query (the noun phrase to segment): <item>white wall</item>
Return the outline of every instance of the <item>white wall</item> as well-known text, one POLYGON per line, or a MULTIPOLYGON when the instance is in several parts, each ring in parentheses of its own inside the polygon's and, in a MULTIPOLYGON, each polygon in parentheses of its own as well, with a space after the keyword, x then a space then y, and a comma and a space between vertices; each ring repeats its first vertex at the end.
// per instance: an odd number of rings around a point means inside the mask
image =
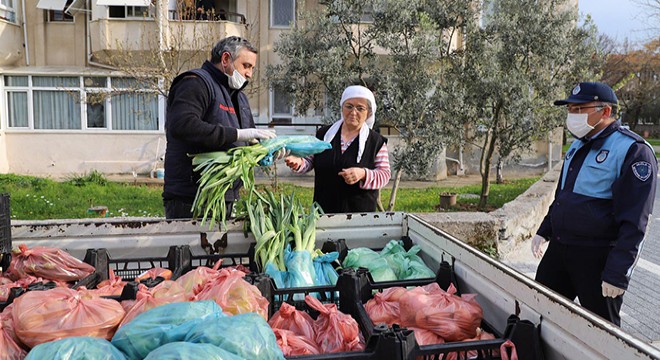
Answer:
POLYGON ((63 177, 73 174, 81 174, 95 170, 107 174, 131 174, 132 170, 140 174, 147 174, 151 171, 159 157, 164 155, 166 142, 164 134, 155 133, 145 134, 123 134, 119 133, 103 134, 50 132, 46 133, 5 133, 0 138, 0 172, 28 175, 63 177), (3 169, 3 148, 6 148, 6 161, 8 166, 3 169))

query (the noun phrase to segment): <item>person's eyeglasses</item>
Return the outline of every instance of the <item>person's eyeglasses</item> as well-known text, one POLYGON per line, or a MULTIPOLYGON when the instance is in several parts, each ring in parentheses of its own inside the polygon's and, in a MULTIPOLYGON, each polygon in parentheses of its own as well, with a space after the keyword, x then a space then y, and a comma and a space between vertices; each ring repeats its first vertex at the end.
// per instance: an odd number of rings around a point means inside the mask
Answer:
POLYGON ((362 106, 355 106, 351 104, 344 104, 343 107, 346 111, 351 112, 354 110, 355 110, 359 113, 364 113, 368 111, 368 110, 366 107, 362 106))
POLYGON ((583 106, 581 107, 577 106, 569 107, 567 108, 568 112, 573 113, 581 113, 583 109, 597 108, 601 108, 597 111, 603 110, 601 109, 605 108, 605 105, 596 105, 594 106, 583 106))

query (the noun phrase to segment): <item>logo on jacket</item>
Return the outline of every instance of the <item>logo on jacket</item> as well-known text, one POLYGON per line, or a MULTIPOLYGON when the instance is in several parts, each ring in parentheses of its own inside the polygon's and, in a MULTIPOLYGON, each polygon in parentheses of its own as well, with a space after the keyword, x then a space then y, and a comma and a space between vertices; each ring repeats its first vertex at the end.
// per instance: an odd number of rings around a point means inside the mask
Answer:
POLYGON ((573 156, 576 151, 576 149, 575 148, 571 148, 573 149, 569 149, 571 150, 566 154, 565 159, 568 160, 573 156))
POLYGON ((596 157, 596 159, 597 163, 601 163, 605 161, 607 159, 609 152, 609 150, 601 150, 596 157))
POLYGON ((235 114, 235 109, 233 107, 229 107, 222 104, 219 104, 219 108, 222 110, 227 111, 232 114, 235 114))
POLYGON ((635 176, 642 181, 646 181, 651 175, 652 171, 651 170, 651 164, 647 162, 643 161, 639 161, 641 162, 637 162, 632 165, 632 170, 635 176))

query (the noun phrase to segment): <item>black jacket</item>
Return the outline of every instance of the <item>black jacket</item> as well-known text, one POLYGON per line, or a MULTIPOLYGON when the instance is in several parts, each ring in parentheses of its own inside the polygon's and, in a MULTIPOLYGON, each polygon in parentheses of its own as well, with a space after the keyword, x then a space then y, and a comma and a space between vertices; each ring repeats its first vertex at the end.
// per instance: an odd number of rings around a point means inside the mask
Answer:
MULTIPOLYGON (((237 128, 254 128, 255 126, 247 97, 242 91, 229 88, 227 76, 207 60, 201 68, 180 74, 174 79, 168 96, 166 121, 165 125, 167 144, 165 159, 164 199, 177 199, 192 202, 197 192, 199 175, 193 172, 192 161, 188 154, 225 150, 247 144, 237 142, 237 128)), ((238 191, 241 185, 238 181, 232 190, 227 192, 225 197, 228 201, 238 199, 238 191)))

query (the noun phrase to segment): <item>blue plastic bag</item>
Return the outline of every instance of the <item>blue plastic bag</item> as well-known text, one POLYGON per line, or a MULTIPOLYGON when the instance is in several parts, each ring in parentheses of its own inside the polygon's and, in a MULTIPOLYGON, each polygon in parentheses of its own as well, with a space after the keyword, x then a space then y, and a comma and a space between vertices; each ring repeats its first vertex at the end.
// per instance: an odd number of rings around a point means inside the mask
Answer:
POLYGON ((313 263, 315 270, 316 279, 315 284, 317 286, 323 286, 328 285, 332 286, 336 285, 338 278, 338 274, 332 263, 338 259, 339 253, 336 251, 317 256, 313 259, 313 263))
POLYGON ((283 148, 290 152, 291 155, 299 157, 304 157, 320 153, 332 147, 330 143, 317 139, 316 137, 307 135, 301 136, 291 135, 293 136, 278 136, 272 139, 263 140, 260 144, 268 149, 268 154, 258 162, 260 166, 271 166, 274 162, 274 153, 283 148))
POLYGON ((118 329, 112 340, 112 344, 126 354, 127 359, 143 359, 152 351, 161 346, 172 342, 183 341, 190 329, 197 326, 199 322, 203 322, 209 317, 225 317, 220 306, 212 300, 204 301, 172 303, 153 308, 138 315, 130 322, 118 329))
POLYGON ((27 354, 26 360, 42 360, 46 359, 53 360, 125 360, 126 358, 122 352, 116 348, 108 341, 104 339, 91 337, 70 337, 37 345, 27 354))
POLYGON ((144 360, 196 360, 200 359, 209 360, 245 360, 243 358, 211 344, 200 344, 185 342, 175 342, 161 346, 150 353, 144 360))
POLYGON ((285 288, 287 283, 288 273, 287 271, 281 271, 273 262, 266 263, 264 272, 272 278, 277 288, 285 288))
POLYGON ((260 315, 253 313, 246 313, 228 317, 218 317, 206 319, 206 321, 198 323, 196 327, 190 330, 185 339, 186 342, 199 343, 206 343, 214 345, 246 359, 279 360, 284 360, 284 356, 277 343, 276 338, 272 330, 266 321, 260 315))
POLYGON ((312 259, 311 252, 304 250, 296 250, 292 251, 290 245, 288 245, 284 254, 286 267, 288 273, 286 287, 290 288, 315 286, 316 274, 312 259))

